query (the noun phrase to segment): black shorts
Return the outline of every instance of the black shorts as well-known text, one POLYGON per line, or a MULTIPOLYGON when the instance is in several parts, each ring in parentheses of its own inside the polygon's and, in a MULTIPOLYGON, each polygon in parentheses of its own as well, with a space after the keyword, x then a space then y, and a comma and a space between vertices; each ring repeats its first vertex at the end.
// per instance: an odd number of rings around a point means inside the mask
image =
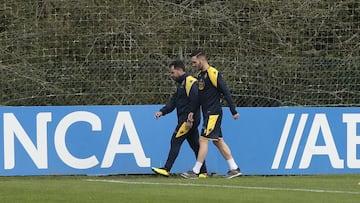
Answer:
POLYGON ((221 114, 216 114, 208 115, 204 116, 204 121, 201 133, 201 136, 212 140, 217 140, 221 138, 222 138, 221 124, 222 118, 222 114, 220 113, 221 114))

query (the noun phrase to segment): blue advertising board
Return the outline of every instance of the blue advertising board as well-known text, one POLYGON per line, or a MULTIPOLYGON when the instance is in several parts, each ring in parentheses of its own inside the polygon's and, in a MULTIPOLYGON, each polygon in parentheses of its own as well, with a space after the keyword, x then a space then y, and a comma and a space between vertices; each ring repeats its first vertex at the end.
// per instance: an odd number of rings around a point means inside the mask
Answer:
MULTIPOLYGON (((160 109, 161 105, 124 105, 120 106, 55 106, 21 107, 0 107, 0 176, 33 175, 71 175, 78 174, 99 175, 122 174, 151 174, 151 166, 162 167, 165 163, 170 146, 170 138, 177 122, 175 112, 155 120, 154 113, 160 109)), ((228 109, 224 108, 223 123, 222 127, 224 138, 230 147, 235 160, 245 175, 323 174, 360 173, 360 108, 306 108, 282 107, 280 108, 236 108, 240 114, 238 121, 233 119, 228 109)), ((187 171, 192 168, 195 163, 195 156, 185 141, 171 172, 176 173, 187 171)), ((228 165, 214 146, 210 144, 209 152, 206 160, 209 173, 225 174, 228 169, 228 165)))

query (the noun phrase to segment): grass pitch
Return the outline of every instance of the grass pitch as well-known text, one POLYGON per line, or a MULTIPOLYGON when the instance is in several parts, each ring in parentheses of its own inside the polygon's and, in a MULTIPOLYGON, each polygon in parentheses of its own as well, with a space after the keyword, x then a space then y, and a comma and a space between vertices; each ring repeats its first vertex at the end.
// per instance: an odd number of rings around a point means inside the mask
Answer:
POLYGON ((167 178, 153 175, 140 175, 101 176, 97 177, 91 176, 41 176, 19 177, 0 177, 0 202, 4 203, 9 202, 87 202, 149 202, 153 203, 170 202, 256 202, 278 203, 283 202, 302 202, 311 203, 315 202, 338 203, 354 202, 358 203, 360 200, 360 174, 352 175, 329 175, 307 176, 244 176, 231 179, 224 179, 217 176, 213 176, 206 179, 190 180, 175 176, 167 178))

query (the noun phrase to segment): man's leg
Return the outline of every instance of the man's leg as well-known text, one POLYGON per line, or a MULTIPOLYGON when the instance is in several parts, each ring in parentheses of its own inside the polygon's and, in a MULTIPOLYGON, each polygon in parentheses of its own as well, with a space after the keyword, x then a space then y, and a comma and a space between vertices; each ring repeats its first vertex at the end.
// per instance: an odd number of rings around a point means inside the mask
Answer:
MULTIPOLYGON (((195 156, 196 161, 199 153, 200 144, 199 143, 199 134, 197 129, 193 129, 193 130, 189 132, 187 139, 187 140, 195 155, 195 156)), ((200 169, 200 174, 207 174, 207 171, 205 161, 204 161, 200 169)))
POLYGON ((199 150, 197 154, 197 160, 194 167, 193 166, 193 171, 197 174, 199 174, 201 172, 201 168, 203 167, 207 153, 208 153, 208 139, 201 136, 199 139, 199 150))
POLYGON ((226 160, 232 159, 232 156, 230 148, 228 146, 222 138, 221 138, 217 140, 215 140, 213 141, 214 145, 218 148, 220 152, 225 159, 226 160))
POLYGON ((174 132, 174 134, 171 139, 170 149, 169 151, 167 160, 165 164, 165 168, 169 171, 170 171, 179 153, 181 146, 185 139, 185 137, 183 136, 176 138, 174 132))
POLYGON ((226 143, 222 138, 219 139, 213 142, 227 162, 229 166, 230 169, 225 177, 226 178, 232 178, 241 175, 240 169, 239 168, 232 156, 231 151, 229 147, 226 143))
POLYGON ((164 176, 168 176, 170 175, 170 171, 178 155, 182 144, 185 139, 185 136, 176 137, 178 131, 181 125, 178 125, 175 129, 175 130, 172 136, 170 144, 170 149, 169 151, 167 160, 164 167, 162 168, 160 168, 152 167, 152 170, 156 173, 164 176))
POLYGON ((200 145, 197 160, 193 169, 181 174, 182 177, 192 179, 196 179, 199 177, 198 175, 203 164, 208 150, 208 139, 201 136, 200 135, 199 143, 200 145))

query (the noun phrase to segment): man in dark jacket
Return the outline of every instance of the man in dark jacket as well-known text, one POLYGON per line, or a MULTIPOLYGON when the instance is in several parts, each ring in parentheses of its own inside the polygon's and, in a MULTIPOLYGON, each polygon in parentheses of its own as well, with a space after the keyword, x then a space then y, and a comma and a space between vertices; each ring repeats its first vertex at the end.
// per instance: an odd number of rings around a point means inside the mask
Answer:
MULTIPOLYGON (((171 78, 177 82, 177 90, 165 106, 155 113, 154 117, 156 119, 169 113, 176 109, 177 112, 178 122, 171 139, 171 145, 167 160, 163 168, 152 167, 152 170, 156 173, 165 176, 170 176, 170 171, 179 153, 182 144, 186 139, 197 158, 199 147, 199 137, 198 126, 200 122, 200 116, 198 104, 198 85, 197 80, 185 71, 185 67, 182 61, 174 61, 169 66, 171 78), (187 119, 190 112, 194 112, 194 116, 191 120, 187 119)), ((197 178, 207 178, 207 173, 205 164, 203 164, 197 178)))
MULTIPOLYGON (((185 178, 197 178, 197 177, 206 157, 208 150, 208 142, 212 141, 214 145, 218 148, 220 152, 229 165, 229 171, 224 177, 228 179, 239 176, 242 174, 237 164, 233 158, 230 148, 224 140, 221 128, 222 117, 223 113, 222 114, 221 96, 223 96, 227 102, 231 113, 234 119, 239 119, 239 113, 237 112, 235 104, 232 99, 231 94, 218 70, 209 65, 204 51, 200 50, 196 50, 191 55, 191 60, 192 66, 196 68, 200 71, 197 77, 198 81, 199 95, 199 105, 201 106, 203 118, 203 125, 200 140, 200 146, 197 160, 192 170, 181 174, 185 178)), ((195 114, 190 112, 188 119, 192 119, 195 114)))

